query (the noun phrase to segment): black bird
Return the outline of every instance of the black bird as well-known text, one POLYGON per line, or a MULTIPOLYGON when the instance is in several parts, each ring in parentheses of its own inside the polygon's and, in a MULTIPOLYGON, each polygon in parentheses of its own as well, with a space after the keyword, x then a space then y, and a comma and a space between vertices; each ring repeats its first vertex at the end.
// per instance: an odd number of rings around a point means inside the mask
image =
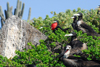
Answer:
MULTIPOLYGON (((70 45, 67 45, 65 50, 63 51, 61 51, 63 52, 54 58, 55 59, 56 58, 60 58, 60 59, 64 64, 66 67, 69 67, 78 66, 78 63, 76 62, 77 60, 75 62, 75 59, 69 59, 72 58, 74 56, 70 56, 71 51, 72 49, 70 45), (69 58, 69 57, 70 57, 71 58, 69 58)), ((74 49, 74 51, 75 51, 75 50, 74 49)))
POLYGON ((64 31, 65 32, 71 28, 62 29, 59 25, 59 21, 54 21, 54 22, 51 26, 51 31, 52 29, 55 34, 56 29, 57 31, 59 27, 62 31, 64 31))
POLYGON ((97 14, 99 14, 100 16, 100 6, 99 4, 97 14))
MULTIPOLYGON (((69 59, 73 57, 74 56, 70 56, 71 51, 72 49, 70 45, 68 45, 67 44, 66 49, 63 56, 61 60, 62 60, 62 61, 66 67, 75 67, 80 66, 80 63, 76 63, 78 62, 78 59, 73 58, 75 59, 69 59)), ((76 51, 75 49, 74 51, 76 51)))
POLYGON ((81 13, 77 13, 79 14, 74 14, 74 16, 78 16, 78 20, 77 23, 78 29, 83 31, 83 33, 87 33, 87 35, 96 36, 100 36, 95 30, 88 25, 83 21, 83 14, 81 13))
POLYGON ((77 34, 74 32, 70 33, 72 34, 67 34, 64 36, 71 36, 71 40, 69 44, 70 44, 72 48, 79 48, 81 50, 87 49, 87 44, 82 42, 77 39, 77 34))
POLYGON ((74 49, 70 47, 72 46, 68 45, 67 45, 65 50, 62 50, 61 54, 60 54, 53 59, 59 58, 60 60, 58 61, 62 61, 66 67, 100 67, 100 63, 98 62, 93 61, 89 61, 81 57, 76 57, 72 55, 71 54, 73 51, 76 55, 78 51, 76 51, 80 49, 74 49))
POLYGON ((79 31, 77 24, 77 16, 74 16, 70 18, 73 18, 73 22, 72 25, 73 29, 79 31))
POLYGON ((71 51, 77 51, 79 49, 71 49, 71 46, 69 45, 67 45, 66 50, 64 53, 63 57, 61 59, 65 66, 68 67, 99 67, 100 65, 100 63, 98 62, 85 60, 83 58, 79 57, 70 56, 71 51))

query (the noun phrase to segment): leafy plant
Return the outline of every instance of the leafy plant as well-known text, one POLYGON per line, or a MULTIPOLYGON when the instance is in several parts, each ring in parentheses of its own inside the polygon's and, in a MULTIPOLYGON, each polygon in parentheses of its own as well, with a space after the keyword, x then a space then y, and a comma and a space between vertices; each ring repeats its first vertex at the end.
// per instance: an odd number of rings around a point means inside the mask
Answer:
MULTIPOLYGON (((53 14, 53 16, 51 19, 47 14, 45 19, 42 19, 42 17, 36 18, 38 19, 34 18, 33 17, 33 21, 27 21, 31 24, 30 25, 34 27, 49 37, 48 38, 46 41, 42 40, 40 40, 40 46, 39 44, 36 48, 33 44, 32 46, 32 43, 28 43, 28 45, 32 47, 32 49, 27 49, 29 50, 24 49, 24 52, 16 51, 16 55, 17 54, 12 60, 5 57, 0 56, 0 64, 1 64, 0 66, 14 66, 25 67, 25 65, 30 64, 34 64, 38 67, 59 67, 57 66, 65 67, 63 63, 60 60, 59 62, 59 58, 53 59, 55 57, 60 54, 58 53, 53 53, 53 52, 48 50, 47 43, 48 42, 50 43, 48 44, 51 48, 52 50, 57 46, 56 42, 57 43, 62 46, 61 49, 67 45, 70 41, 70 37, 66 37, 63 35, 68 34, 69 34, 68 31, 64 32, 60 29, 57 30, 55 35, 54 33, 53 33, 51 29, 51 24, 52 24, 54 20, 58 20, 60 25, 63 29, 65 28, 69 28, 70 26, 71 30, 72 31, 73 31, 77 33, 77 36, 78 40, 82 41, 83 43, 87 43, 88 49, 86 50, 81 51, 87 55, 89 56, 85 57, 89 60, 95 60, 93 59, 100 60, 100 48, 99 44, 100 46, 100 40, 99 42, 100 37, 95 37, 97 36, 91 37, 93 36, 87 36, 87 35, 85 32, 83 35, 82 31, 77 32, 77 31, 72 28, 71 24, 73 21, 74 20, 70 18, 74 15, 73 14, 81 12, 83 14, 83 18, 84 22, 90 26, 98 33, 100 33, 100 26, 99 22, 100 24, 100 18, 99 20, 100 16, 98 15, 97 14, 97 10, 90 9, 92 10, 88 11, 90 10, 83 10, 80 8, 76 9, 78 10, 74 10, 72 11, 69 9, 64 12, 61 12, 57 14, 57 13, 52 11, 51 14, 53 14), (41 28, 42 27, 44 28, 41 28)), ((81 57, 81 55, 79 56, 80 55, 75 55, 73 56, 81 57)))
POLYGON ((54 65, 58 66, 60 64, 56 62, 58 61, 56 60, 53 61, 53 57, 57 56, 58 54, 55 53, 55 55, 49 55, 53 52, 49 52, 46 46, 44 41, 42 40, 40 40, 40 42, 41 44, 36 47, 33 45, 31 44, 33 43, 28 43, 28 45, 32 46, 32 49, 28 49, 27 52, 25 49, 25 52, 16 51, 16 54, 18 54, 20 58, 19 60, 17 56, 16 55, 13 59, 13 61, 16 61, 17 63, 26 64, 34 64, 38 67, 38 66, 42 67, 40 66, 44 66, 48 67, 49 65, 56 66, 54 65))

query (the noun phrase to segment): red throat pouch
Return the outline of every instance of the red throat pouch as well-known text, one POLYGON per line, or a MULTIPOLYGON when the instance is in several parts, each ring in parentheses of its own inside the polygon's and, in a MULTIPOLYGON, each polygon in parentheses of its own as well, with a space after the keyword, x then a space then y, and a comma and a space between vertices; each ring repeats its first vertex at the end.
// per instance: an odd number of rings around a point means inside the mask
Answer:
POLYGON ((51 26, 51 29, 54 30, 57 26, 58 25, 56 21, 55 24, 54 22, 51 26))
POLYGON ((65 53, 69 50, 70 49, 67 49, 65 53))

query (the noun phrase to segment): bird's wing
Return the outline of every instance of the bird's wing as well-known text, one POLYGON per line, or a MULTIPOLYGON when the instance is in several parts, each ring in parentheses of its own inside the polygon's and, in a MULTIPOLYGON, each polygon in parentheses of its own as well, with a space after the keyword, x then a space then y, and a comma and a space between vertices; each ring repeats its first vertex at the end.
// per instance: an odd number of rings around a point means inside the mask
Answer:
POLYGON ((72 49, 71 48, 70 55, 77 54, 78 54, 78 55, 82 53, 81 50, 81 48, 77 47, 72 49))
POLYGON ((61 28, 59 29, 63 30, 58 24, 57 28, 61 28))
POLYGON ((63 29, 59 26, 56 27, 59 28, 63 31, 65 32, 70 29, 72 28, 69 28, 63 29))
POLYGON ((75 28, 75 23, 72 23, 72 26, 74 30, 75 28))
POLYGON ((85 23, 80 24, 81 27, 86 29, 90 32, 95 32, 93 28, 92 28, 88 25, 85 23))
POLYGON ((72 28, 67 28, 62 30, 65 32, 70 29, 72 28))

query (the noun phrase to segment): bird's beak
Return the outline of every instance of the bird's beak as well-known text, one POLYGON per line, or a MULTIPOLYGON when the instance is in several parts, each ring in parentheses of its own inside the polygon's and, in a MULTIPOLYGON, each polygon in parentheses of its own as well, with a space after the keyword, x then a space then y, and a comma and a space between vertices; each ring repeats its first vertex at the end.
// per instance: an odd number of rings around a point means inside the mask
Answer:
POLYGON ((54 21, 52 22, 56 22, 58 21, 54 21))
POLYGON ((70 17, 73 18, 75 17, 70 17))
POLYGON ((65 34, 65 36, 73 36, 72 32, 71 34, 65 34))
POLYGON ((74 14, 74 16, 80 16, 80 14, 74 14))

